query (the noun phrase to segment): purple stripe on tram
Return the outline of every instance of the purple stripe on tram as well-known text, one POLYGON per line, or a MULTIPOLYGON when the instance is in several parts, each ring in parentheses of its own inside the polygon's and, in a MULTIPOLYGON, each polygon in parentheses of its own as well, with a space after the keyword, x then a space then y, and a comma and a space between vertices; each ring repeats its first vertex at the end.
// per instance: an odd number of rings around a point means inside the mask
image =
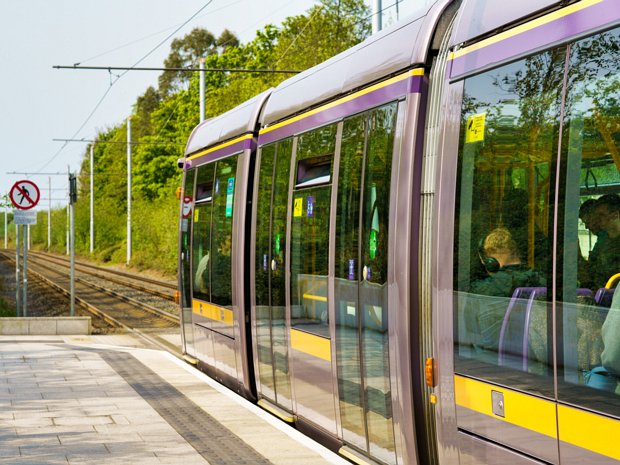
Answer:
POLYGON ((317 127, 389 102, 402 97, 409 93, 420 93, 422 88, 423 76, 410 76, 410 77, 397 82, 362 95, 352 100, 344 102, 336 106, 301 119, 266 133, 260 134, 258 144, 263 145, 274 141, 283 139, 292 135, 317 127))
POLYGON ((452 60, 450 78, 454 79, 482 68, 489 67, 513 57, 523 55, 537 49, 541 49, 555 43, 559 43, 571 37, 593 30, 601 29, 620 20, 620 1, 612 0, 599 3, 543 25, 474 51, 452 60))
POLYGON ((256 146, 255 140, 253 139, 245 139, 230 145, 190 160, 186 164, 186 169, 187 169, 206 163, 221 159, 244 150, 249 149, 254 149, 256 146))

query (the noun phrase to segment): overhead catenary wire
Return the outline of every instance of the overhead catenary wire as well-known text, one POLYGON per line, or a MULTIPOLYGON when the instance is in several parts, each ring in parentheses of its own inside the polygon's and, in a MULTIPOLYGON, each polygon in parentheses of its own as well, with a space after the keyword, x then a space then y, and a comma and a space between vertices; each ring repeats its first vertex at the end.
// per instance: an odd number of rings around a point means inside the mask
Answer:
MULTIPOLYGON (((138 60, 134 64, 132 67, 136 67, 152 54, 182 28, 192 20, 212 3, 215 0, 208 0, 206 4, 204 5, 195 13, 191 17, 185 21, 164 39, 138 60)), ((84 121, 71 137, 71 139, 75 138, 86 125, 101 105, 113 87, 115 83, 125 75, 130 70, 126 70, 114 79, 104 93, 95 106, 84 121)), ((40 172, 47 167, 52 161, 56 159, 68 144, 66 141, 61 147, 40 169, 40 172)))

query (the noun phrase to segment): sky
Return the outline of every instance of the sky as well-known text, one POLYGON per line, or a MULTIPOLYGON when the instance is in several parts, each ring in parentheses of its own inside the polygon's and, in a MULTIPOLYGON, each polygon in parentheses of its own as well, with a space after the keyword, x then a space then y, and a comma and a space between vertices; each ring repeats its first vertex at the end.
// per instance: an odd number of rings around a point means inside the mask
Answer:
POLYGON ((49 205, 49 184, 51 179, 52 207, 66 205, 67 170, 78 171, 85 153, 86 143, 69 143, 61 150, 64 144, 52 139, 93 139, 98 132, 123 122, 130 113, 135 100, 151 85, 156 86, 159 72, 134 71, 126 73, 110 87, 115 78, 106 71, 53 69, 54 65, 113 66, 132 66, 206 5, 202 11, 139 64, 144 67, 161 67, 170 49, 171 40, 184 36, 196 27, 206 28, 217 37, 226 27, 235 33, 243 44, 253 39, 256 31, 269 23, 279 25, 285 17, 303 13, 319 0, 117 0, 95 1, 73 0, 0 0, 0 194, 8 193, 15 182, 25 179, 33 181, 42 190, 38 209, 47 209, 49 205), (106 92, 108 92, 98 109, 87 119, 106 92))

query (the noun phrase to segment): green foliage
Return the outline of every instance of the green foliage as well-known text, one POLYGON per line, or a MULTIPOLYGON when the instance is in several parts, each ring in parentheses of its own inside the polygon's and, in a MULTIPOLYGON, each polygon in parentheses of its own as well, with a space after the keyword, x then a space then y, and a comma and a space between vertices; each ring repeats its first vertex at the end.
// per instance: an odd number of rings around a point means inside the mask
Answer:
MULTIPOLYGON (((172 273, 176 272, 179 205, 175 192, 181 181, 182 173, 177 169, 176 160, 184 155, 185 144, 199 120, 199 73, 169 71, 161 74, 158 88, 149 87, 136 99, 131 117, 132 141, 141 143, 132 146, 132 264, 141 268, 153 268, 172 273)), ((209 30, 196 28, 184 37, 173 41, 170 52, 164 63, 166 67, 195 67, 202 56, 207 68, 242 68, 246 69, 303 70, 319 63, 363 40, 370 32, 367 9, 362 0, 323 0, 305 14, 287 18, 281 26, 269 25, 258 31, 252 41, 242 45, 232 32, 225 29, 217 39, 209 30)), ((126 258, 127 168, 127 122, 123 121, 99 132, 94 148, 94 170, 95 260, 124 263, 126 258)), ((288 78, 287 74, 206 72, 206 100, 207 118, 216 116, 288 78)), ((75 206, 75 236, 77 253, 88 256, 90 244, 90 146, 85 153, 78 179, 79 187, 78 200, 75 206)), ((62 208, 52 211, 52 250, 61 253, 66 251, 67 210, 62 208)), ((33 247, 43 249, 47 248, 47 217, 45 213, 31 230, 33 247)))

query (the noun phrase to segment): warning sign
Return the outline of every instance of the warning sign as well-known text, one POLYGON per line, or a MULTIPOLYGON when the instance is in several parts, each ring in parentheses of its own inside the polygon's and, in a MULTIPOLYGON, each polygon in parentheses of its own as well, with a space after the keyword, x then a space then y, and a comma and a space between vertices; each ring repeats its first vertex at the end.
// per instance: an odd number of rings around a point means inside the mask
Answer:
POLYGON ((467 120, 466 135, 465 143, 479 142, 484 140, 486 113, 481 113, 470 116, 467 120))
POLYGON ((20 210, 28 210, 34 207, 38 204, 40 197, 40 189, 31 181, 27 180, 23 180, 15 183, 10 190, 9 195, 14 207, 20 210))
POLYGON ((192 197, 188 196, 184 196, 183 200, 182 213, 183 218, 189 218, 191 215, 193 207, 193 201, 192 197))
POLYGON ((294 201, 294 211, 293 216, 296 217, 301 217, 303 212, 303 198, 295 198, 294 201))

